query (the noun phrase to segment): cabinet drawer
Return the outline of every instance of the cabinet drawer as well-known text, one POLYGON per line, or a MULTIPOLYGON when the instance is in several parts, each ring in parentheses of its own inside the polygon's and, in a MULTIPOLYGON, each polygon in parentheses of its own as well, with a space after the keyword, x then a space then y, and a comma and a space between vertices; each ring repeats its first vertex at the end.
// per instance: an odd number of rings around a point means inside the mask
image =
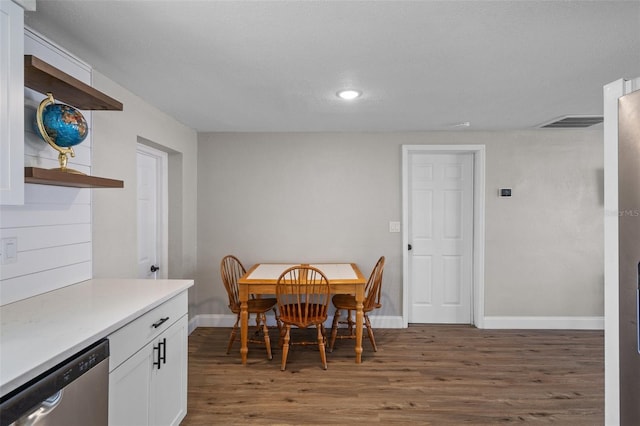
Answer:
POLYGON ((113 371, 118 366, 152 340, 167 329, 174 323, 187 313, 188 307, 188 299, 187 292, 183 292, 148 312, 111 334, 108 338, 110 342, 110 354, 109 371, 113 371))

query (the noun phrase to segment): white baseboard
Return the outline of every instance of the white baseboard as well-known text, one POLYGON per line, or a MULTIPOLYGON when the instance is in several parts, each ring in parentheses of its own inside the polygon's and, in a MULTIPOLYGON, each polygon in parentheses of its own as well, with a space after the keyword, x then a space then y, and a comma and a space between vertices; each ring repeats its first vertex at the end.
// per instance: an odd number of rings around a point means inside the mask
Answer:
POLYGON ((384 316, 370 315, 369 318, 373 329, 392 328, 404 328, 403 324, 403 320, 401 316, 384 316))
MULTIPOLYGON (((193 329, 200 327, 232 327, 236 320, 236 315, 230 314, 203 314, 195 316, 191 321, 189 325, 193 324, 193 329)), ((268 318, 268 324, 272 319, 268 318)), ((275 326, 275 319, 274 324, 275 326)))
MULTIPOLYGON (((202 314, 196 316, 189 321, 189 334, 198 327, 232 327, 236 320, 236 316, 232 314, 202 314)), ((370 315, 370 319, 373 328, 403 328, 403 324, 402 317, 396 316, 380 316, 370 315)), ((270 326, 276 326, 274 315, 267 315, 267 324, 270 326)), ((325 327, 330 327, 333 320, 333 316, 330 316, 325 323, 325 327)))
MULTIPOLYGON (((604 330, 604 317, 540 317, 490 316, 484 318, 483 329, 556 329, 579 330, 604 330)), ((201 314, 191 319, 189 323, 189 333, 199 327, 232 327, 237 316, 231 314, 201 314)), ((403 328, 403 320, 401 316, 384 316, 370 315, 370 320, 374 329, 389 328, 403 328)), ((275 326, 275 318, 271 315, 267 315, 268 326, 275 326)), ((324 326, 330 327, 333 317, 329 317, 324 326)))
POLYGON ((500 316, 488 316, 484 318, 483 329, 558 329, 581 330, 604 330, 604 317, 576 317, 572 316, 566 317, 538 317, 534 316, 530 317, 500 316))

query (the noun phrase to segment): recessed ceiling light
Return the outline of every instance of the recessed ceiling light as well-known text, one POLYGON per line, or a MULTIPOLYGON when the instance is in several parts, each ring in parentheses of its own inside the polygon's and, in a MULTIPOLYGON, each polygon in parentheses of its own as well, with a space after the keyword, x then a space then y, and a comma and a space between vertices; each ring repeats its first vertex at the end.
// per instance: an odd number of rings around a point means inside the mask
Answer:
POLYGON ((342 99, 345 100, 352 100, 357 98, 361 96, 362 92, 356 90, 350 89, 346 89, 348 90, 342 90, 338 92, 337 91, 337 96, 342 99))

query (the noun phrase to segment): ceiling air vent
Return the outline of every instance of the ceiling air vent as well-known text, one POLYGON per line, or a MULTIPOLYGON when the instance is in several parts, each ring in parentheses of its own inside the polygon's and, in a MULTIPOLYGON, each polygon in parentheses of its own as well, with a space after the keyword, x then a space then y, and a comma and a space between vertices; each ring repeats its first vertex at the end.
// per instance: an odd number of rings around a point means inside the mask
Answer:
POLYGON ((538 126, 540 128, 584 128, 599 124, 603 122, 603 116, 578 116, 574 115, 572 116, 565 116, 551 121, 538 126))

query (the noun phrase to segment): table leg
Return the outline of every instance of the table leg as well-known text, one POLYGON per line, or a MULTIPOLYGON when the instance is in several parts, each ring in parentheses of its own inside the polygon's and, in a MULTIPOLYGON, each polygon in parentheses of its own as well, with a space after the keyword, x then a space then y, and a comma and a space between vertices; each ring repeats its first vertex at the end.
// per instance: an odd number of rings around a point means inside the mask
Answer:
POLYGON ((362 345, 363 327, 363 316, 364 318, 363 310, 364 290, 363 286, 359 286, 356 292, 356 341, 355 345, 356 361, 357 365, 361 363, 361 355, 363 351, 362 345))
POLYGON ((241 286, 239 295, 241 303, 241 347, 240 351, 242 363, 244 366, 247 362, 248 346, 247 342, 248 338, 248 291, 241 286))

